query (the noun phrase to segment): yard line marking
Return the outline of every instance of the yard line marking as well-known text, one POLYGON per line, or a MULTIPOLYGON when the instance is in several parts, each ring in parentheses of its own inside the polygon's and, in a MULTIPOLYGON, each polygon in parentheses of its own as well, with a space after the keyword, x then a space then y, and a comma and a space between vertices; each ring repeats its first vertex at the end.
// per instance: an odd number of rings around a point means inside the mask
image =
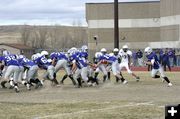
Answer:
POLYGON ((116 106, 110 107, 108 108, 94 109, 87 110, 74 112, 68 113, 64 113, 53 115, 48 115, 41 117, 36 117, 33 119, 39 119, 50 118, 54 118, 62 116, 70 115, 79 114, 91 112, 102 111, 108 110, 121 108, 128 107, 143 106, 150 106, 154 105, 153 102, 146 102, 144 103, 130 103, 126 105, 116 106))

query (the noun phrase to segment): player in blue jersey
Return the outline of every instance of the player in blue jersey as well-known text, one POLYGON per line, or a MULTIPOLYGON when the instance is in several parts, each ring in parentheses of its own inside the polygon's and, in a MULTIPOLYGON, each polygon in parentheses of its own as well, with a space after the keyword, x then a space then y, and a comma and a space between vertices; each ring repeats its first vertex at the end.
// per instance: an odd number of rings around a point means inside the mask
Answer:
POLYGON ((87 69, 88 81, 88 85, 91 86, 95 86, 99 84, 98 82, 94 77, 94 67, 92 63, 88 60, 88 47, 85 45, 84 44, 81 48, 80 57, 88 64, 87 69))
POLYGON ((151 77, 154 78, 160 78, 160 76, 164 79, 162 80, 165 80, 168 84, 168 86, 172 86, 172 84, 169 80, 168 77, 165 76, 163 69, 161 66, 161 65, 157 56, 155 53, 156 52, 153 52, 152 48, 148 47, 146 47, 144 51, 148 60, 148 61, 143 62, 148 65, 152 65, 151 77), (160 75, 161 76, 157 75, 157 74, 159 71, 160 75))
POLYGON ((122 77, 123 79, 123 84, 126 84, 127 81, 123 78, 120 74, 119 64, 118 61, 118 57, 116 56, 112 53, 110 53, 110 54, 105 56, 105 57, 101 54, 98 55, 100 56, 96 56, 100 58, 100 60, 98 64, 97 65, 97 66, 101 64, 101 62, 105 61, 104 60, 108 62, 110 64, 112 64, 112 71, 114 76, 119 80, 121 79, 122 81, 122 77), (101 58, 102 57, 104 58, 101 58))
POLYGON ((46 70, 46 71, 43 77, 44 81, 47 80, 53 81, 51 82, 53 83, 55 83, 53 84, 58 85, 58 81, 55 79, 54 75, 55 67, 54 69, 55 64, 55 60, 48 59, 48 57, 49 53, 47 51, 43 51, 42 50, 41 55, 38 59, 37 57, 36 63, 38 64, 39 68, 46 70))
POLYGON ((68 50, 69 56, 69 62, 73 63, 72 64, 72 70, 71 68, 73 76, 76 81, 77 79, 79 89, 81 86, 82 88, 81 78, 80 74, 81 72, 81 68, 78 61, 79 53, 78 53, 76 48, 70 48, 72 49, 68 50))
POLYGON ((24 82, 22 83, 25 85, 26 85, 28 90, 31 90, 30 85, 31 87, 32 83, 35 83, 36 84, 35 89, 36 89, 41 86, 43 85, 41 83, 37 76, 39 67, 38 66, 34 61, 27 59, 29 58, 23 57, 21 62, 24 68, 29 69, 27 71, 27 75, 24 82))
POLYGON ((1 86, 4 88, 6 88, 5 84, 9 81, 10 81, 10 86, 12 86, 18 94, 19 90, 18 84, 19 68, 19 63, 16 57, 16 55, 10 54, 3 54, 5 55, 0 57, 0 61, 2 61, 7 68, 5 72, 4 77, 1 82, 1 86), (12 78, 13 80, 11 80, 11 76, 13 76, 13 78, 12 78))
POLYGON ((72 71, 74 75, 74 80, 75 78, 78 82, 78 87, 79 87, 83 86, 81 84, 81 77, 84 82, 86 87, 87 86, 89 85, 88 82, 89 81, 88 74, 88 66, 92 64, 88 62, 87 58, 83 57, 81 53, 82 52, 80 52, 77 50, 73 50, 72 52, 71 50, 70 56, 70 60, 73 64, 72 69, 72 71))
MULTIPOLYGON (((54 76, 56 77, 56 73, 61 69, 64 69, 67 75, 72 81, 73 84, 76 85, 76 82, 73 78, 72 73, 68 65, 68 57, 64 54, 66 53, 61 52, 57 52, 55 53, 55 52, 50 55, 51 59, 56 61, 57 62, 55 66, 55 70, 54 74, 55 72, 54 76)), ((65 79, 63 76, 64 80, 63 78, 60 83, 63 84, 63 82, 65 79)))
POLYGON ((108 73, 106 67, 108 64, 108 62, 106 60, 107 56, 108 58, 107 54, 107 50, 104 48, 102 48, 101 51, 101 55, 98 56, 100 57, 96 57, 96 60, 98 63, 101 62, 96 69, 95 74, 95 79, 97 79, 97 77, 100 71, 103 73, 103 81, 104 83, 107 79, 108 73))

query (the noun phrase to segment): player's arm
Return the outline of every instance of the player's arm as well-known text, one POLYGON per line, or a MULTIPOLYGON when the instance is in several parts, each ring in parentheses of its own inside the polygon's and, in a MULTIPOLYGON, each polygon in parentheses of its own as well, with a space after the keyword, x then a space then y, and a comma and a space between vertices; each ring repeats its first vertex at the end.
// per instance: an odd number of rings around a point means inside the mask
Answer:
POLYGON ((97 65, 92 63, 93 62, 89 62, 87 63, 91 68, 96 69, 97 65))
POLYGON ((155 59, 153 59, 149 61, 144 61, 144 64, 149 65, 153 65, 155 61, 155 59))
POLYGON ((56 58, 52 59, 52 65, 55 66, 56 64, 56 58))
POLYGON ((97 68, 103 61, 104 60, 100 60, 96 65, 97 68))
POLYGON ((73 74, 74 74, 77 68, 76 61, 74 61, 76 60, 72 61, 72 70, 73 74))
POLYGON ((132 64, 131 56, 129 54, 128 56, 128 65, 131 66, 132 64))

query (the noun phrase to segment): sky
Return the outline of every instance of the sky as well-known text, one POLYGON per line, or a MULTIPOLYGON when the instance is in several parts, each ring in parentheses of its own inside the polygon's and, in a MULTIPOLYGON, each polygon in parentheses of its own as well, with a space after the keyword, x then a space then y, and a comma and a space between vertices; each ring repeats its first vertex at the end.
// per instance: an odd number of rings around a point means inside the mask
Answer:
MULTIPOLYGON (((108 2, 112 2, 115 0, 1 0, 0 3, 0 25, 21 25, 25 24, 30 25, 66 25, 70 26, 75 25, 79 25, 86 26, 87 24, 85 18, 85 3, 93 3, 108 2)), ((119 0, 119 2, 149 1, 159 1, 157 0, 119 0)))

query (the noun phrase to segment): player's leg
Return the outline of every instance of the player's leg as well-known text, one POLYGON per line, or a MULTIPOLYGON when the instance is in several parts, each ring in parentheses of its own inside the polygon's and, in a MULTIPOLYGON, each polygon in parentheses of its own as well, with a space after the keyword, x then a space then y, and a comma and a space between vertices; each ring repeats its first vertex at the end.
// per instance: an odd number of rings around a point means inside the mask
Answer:
POLYGON ((140 77, 138 76, 130 70, 128 63, 124 64, 124 65, 128 73, 132 75, 132 76, 136 78, 136 81, 139 81, 140 77))
MULTIPOLYGON (((12 66, 8 66, 6 69, 5 73, 4 71, 5 75, 4 73, 4 77, 1 81, 1 84, 2 88, 8 88, 4 85, 9 81, 7 80, 10 80, 10 76, 13 75, 13 67, 12 66)), ((11 81, 10 82, 10 86, 14 87, 14 83, 13 80, 11 81)))
POLYGON ((65 74, 62 79, 61 78, 60 84, 64 84, 64 80, 68 77, 68 74, 65 74))
POLYGON ((81 70, 80 69, 76 69, 75 74, 74 72, 73 77, 76 81, 77 79, 78 84, 78 88, 82 87, 81 79, 80 76, 81 70))
POLYGON ((57 84, 58 84, 56 77, 57 79, 56 74, 62 67, 63 69, 63 62, 64 64, 63 60, 58 60, 57 63, 54 68, 53 79, 54 83, 57 84))
POLYGON ((168 86, 172 86, 172 84, 169 79, 170 78, 166 77, 162 68, 161 66, 158 70, 161 76, 168 84, 168 86))
POLYGON ((20 70, 21 69, 17 66, 13 66, 13 71, 14 69, 13 76, 14 84, 14 88, 17 93, 19 92, 18 81, 20 70))
POLYGON ((88 76, 88 68, 87 67, 83 67, 81 70, 81 77, 85 83, 86 86, 88 86, 88 79, 89 81, 88 76))
POLYGON ((58 85, 59 84, 55 76, 55 72, 54 74, 55 70, 54 66, 50 65, 48 68, 49 75, 48 76, 53 83, 55 83, 55 85, 58 85))
POLYGON ((159 77, 161 76, 157 75, 158 71, 158 69, 152 69, 151 72, 151 77, 154 78, 161 78, 159 77))
POLYGON ((4 65, 0 65, 0 77, 4 76, 3 75, 3 73, 4 65))
POLYGON ((98 80, 98 78, 97 78, 99 74, 100 70, 98 66, 98 69, 97 67, 94 73, 94 78, 97 82, 98 80))
POLYGON ((103 81, 104 83, 107 79, 107 71, 104 65, 102 63, 99 67, 101 72, 102 70, 103 74, 103 81))
MULTIPOLYGON (((68 65, 67 61, 65 59, 64 62, 63 66, 65 70, 67 75, 71 80, 74 86, 75 85, 77 84, 72 75, 72 73, 69 66, 68 65)), ((65 79, 64 78, 64 80, 65 80, 65 79)))
POLYGON ((32 83, 35 83, 36 84, 35 88, 39 88, 37 87, 42 86, 41 81, 37 78, 38 72, 38 66, 34 65, 36 66, 33 66, 28 70, 27 75, 27 85, 26 85, 28 90, 32 89, 30 87, 32 83))
POLYGON ((62 67, 63 69, 63 60, 59 60, 55 66, 55 70, 54 73, 57 73, 62 67))
POLYGON ((110 73, 111 67, 110 63, 106 68, 107 72, 108 81, 109 79, 110 81, 111 75, 111 71, 110 73))
POLYGON ((18 82, 20 82, 24 85, 26 86, 27 83, 24 79, 23 81, 24 68, 25 67, 21 66, 20 65, 19 70, 18 82))
POLYGON ((170 63, 171 62, 167 61, 167 65, 170 72, 171 70, 171 68, 170 63))
MULTIPOLYGON (((122 62, 118 65, 119 67, 118 66, 119 73, 122 78, 120 79, 122 83, 123 82, 124 84, 128 83, 124 78, 122 75, 122 72, 121 71, 123 67, 125 67, 123 62, 122 62)), ((116 82, 120 81, 119 80, 119 78, 116 78, 116 82)))
POLYGON ((119 61, 115 62, 112 64, 112 71, 114 76, 115 76, 117 84, 118 83, 120 79, 123 83, 124 84, 128 83, 127 82, 122 76, 121 71, 120 71, 122 68, 123 67, 119 65, 118 62, 119 61))
POLYGON ((35 89, 40 88, 38 87, 43 86, 42 80, 41 82, 38 78, 38 71, 39 67, 37 66, 33 66, 29 69, 28 73, 27 77, 28 77, 27 89, 30 90, 30 86, 32 86, 32 83, 36 84, 35 87, 35 89))

